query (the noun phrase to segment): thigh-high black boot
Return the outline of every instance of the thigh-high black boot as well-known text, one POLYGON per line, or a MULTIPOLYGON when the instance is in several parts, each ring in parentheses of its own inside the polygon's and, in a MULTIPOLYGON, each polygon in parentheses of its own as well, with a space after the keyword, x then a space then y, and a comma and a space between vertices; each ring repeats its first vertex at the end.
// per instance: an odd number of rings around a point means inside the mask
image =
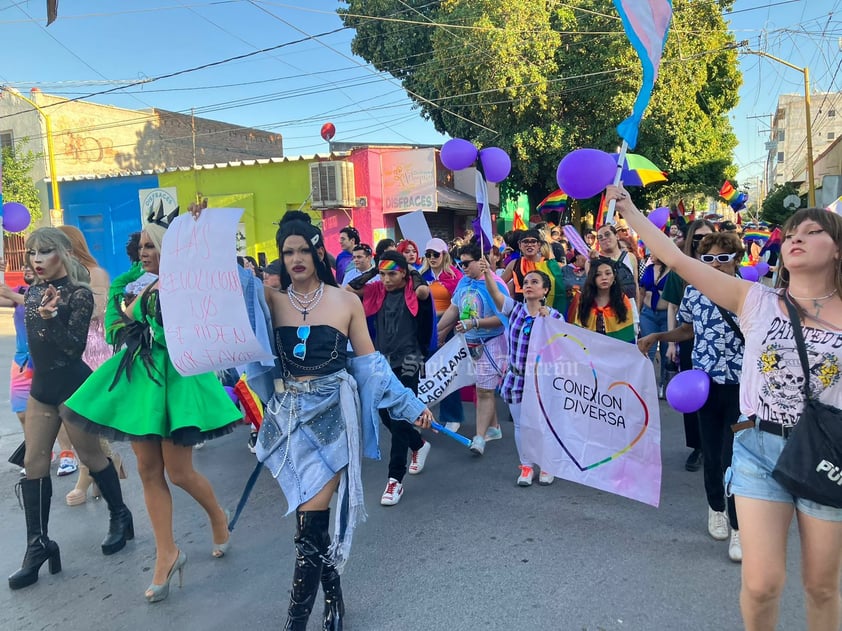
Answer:
POLYGON ((100 472, 90 472, 108 506, 110 515, 108 533, 102 543, 101 548, 104 555, 114 554, 125 547, 126 541, 134 538, 133 521, 131 513, 124 503, 118 475, 110 458, 108 466, 100 472))
POLYGON ((30 480, 26 479, 19 481, 25 515, 27 532, 27 549, 20 569, 8 578, 10 589, 19 589, 37 582, 40 567, 49 560, 49 570, 52 575, 61 571, 60 551, 58 545, 48 538, 48 526, 52 488, 50 477, 30 480))
MULTIPOLYGON (((339 573, 335 565, 328 560, 324 560, 321 575, 321 583, 324 596, 323 631, 342 631, 345 612, 339 573)), ((330 539, 327 528, 324 532, 326 550, 329 546, 330 539)))
POLYGON ((328 544, 329 510, 321 511, 296 511, 297 528, 294 540, 296 547, 296 563, 294 572, 293 583, 285 631, 305 631, 319 588, 324 558, 327 552, 328 544))

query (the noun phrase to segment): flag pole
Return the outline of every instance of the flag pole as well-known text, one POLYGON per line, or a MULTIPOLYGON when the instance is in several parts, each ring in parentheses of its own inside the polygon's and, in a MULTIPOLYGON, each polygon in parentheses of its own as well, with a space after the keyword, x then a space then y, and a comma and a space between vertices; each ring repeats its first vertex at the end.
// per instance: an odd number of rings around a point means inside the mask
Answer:
MULTIPOLYGON (((628 148, 628 142, 624 139, 622 143, 618 157, 617 169, 615 173, 613 184, 615 187, 621 183, 622 172, 625 161, 628 148)), ((616 200, 614 199, 610 199, 604 220, 605 225, 609 225, 614 223, 614 219, 616 200)))

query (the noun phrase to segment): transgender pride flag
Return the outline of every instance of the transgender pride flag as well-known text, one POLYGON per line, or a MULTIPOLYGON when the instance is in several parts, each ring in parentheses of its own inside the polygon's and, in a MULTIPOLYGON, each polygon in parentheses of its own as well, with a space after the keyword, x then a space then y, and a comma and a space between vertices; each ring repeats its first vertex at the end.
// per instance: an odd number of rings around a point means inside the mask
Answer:
POLYGON ((672 13, 672 0, 613 0, 621 17, 627 36, 640 58, 643 70, 642 85, 635 101, 631 115, 617 126, 618 133, 627 143, 631 150, 636 146, 639 126, 645 110, 649 103, 658 74, 662 53, 666 42, 672 13))

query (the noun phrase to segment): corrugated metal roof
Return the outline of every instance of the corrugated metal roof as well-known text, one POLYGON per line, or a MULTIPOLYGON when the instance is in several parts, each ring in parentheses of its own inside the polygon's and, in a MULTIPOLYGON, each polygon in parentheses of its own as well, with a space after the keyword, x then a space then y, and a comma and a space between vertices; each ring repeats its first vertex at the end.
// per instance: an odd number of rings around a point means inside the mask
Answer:
MULTIPOLYGON (((167 167, 159 169, 125 171, 102 174, 87 174, 68 176, 60 176, 57 181, 62 182, 78 181, 149 175, 156 175, 175 172, 188 172, 194 170, 208 170, 235 167, 272 164, 291 162, 310 162, 327 159, 331 160, 343 158, 350 156, 350 152, 336 152, 324 155, 318 154, 282 157, 247 159, 216 163, 204 164, 193 166, 167 167)), ((49 176, 44 180, 49 181, 49 176)))

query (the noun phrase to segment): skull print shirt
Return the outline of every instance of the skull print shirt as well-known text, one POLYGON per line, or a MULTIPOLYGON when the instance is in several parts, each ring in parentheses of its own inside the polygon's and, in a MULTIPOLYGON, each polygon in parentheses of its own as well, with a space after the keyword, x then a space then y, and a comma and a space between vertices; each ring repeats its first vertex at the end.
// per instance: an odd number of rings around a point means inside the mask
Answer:
MULTIPOLYGON (((746 297, 739 322, 746 338, 743 378, 741 382, 741 413, 748 415, 755 414, 759 419, 791 426, 796 424, 804 405, 804 375, 789 318, 780 303, 779 293, 756 283, 750 289, 746 297)), ((824 329, 811 326, 812 321, 802 325, 809 364, 810 391, 814 397, 827 404, 842 408, 842 381, 839 376, 842 363, 842 331, 824 329)))

